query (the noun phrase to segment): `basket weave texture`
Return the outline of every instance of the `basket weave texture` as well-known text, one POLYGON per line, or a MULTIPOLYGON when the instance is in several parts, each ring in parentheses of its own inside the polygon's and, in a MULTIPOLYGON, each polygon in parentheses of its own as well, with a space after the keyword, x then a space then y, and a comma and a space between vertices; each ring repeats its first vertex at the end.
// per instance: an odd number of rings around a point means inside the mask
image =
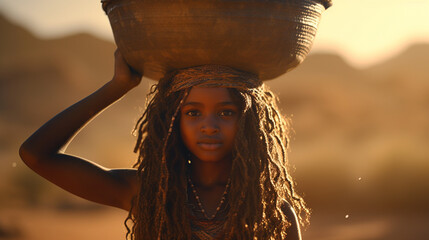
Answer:
POLYGON ((302 62, 309 52, 315 37, 322 12, 331 5, 331 1, 327 0, 102 0, 103 8, 109 18, 116 44, 129 64, 135 69, 143 73, 147 77, 157 80, 170 70, 208 64, 225 65, 257 74, 261 80, 267 80, 275 78, 289 71, 302 62))

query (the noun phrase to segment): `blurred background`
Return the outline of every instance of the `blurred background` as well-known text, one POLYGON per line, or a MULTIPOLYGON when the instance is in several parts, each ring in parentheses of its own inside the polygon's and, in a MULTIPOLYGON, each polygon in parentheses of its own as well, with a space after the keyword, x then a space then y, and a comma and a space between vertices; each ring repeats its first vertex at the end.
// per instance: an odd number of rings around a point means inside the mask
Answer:
MULTIPOLYGON (((301 66, 280 78, 267 82, 279 96, 281 109, 292 121, 293 131, 290 154, 290 160, 298 189, 305 197, 313 212, 311 225, 304 233, 304 239, 331 240, 391 240, 426 239, 429 234, 429 52, 429 0, 334 0, 334 6, 324 13, 312 52, 301 66)), ((19 159, 18 148, 29 135, 58 112, 89 94, 112 78, 113 70, 113 53, 115 49, 109 23, 98 1, 78 0, 71 1, 37 0, 1 0, 0 6, 0 239, 29 239, 33 240, 70 239, 124 239, 125 229, 123 222, 127 213, 121 210, 100 206, 75 197, 31 172, 19 159)), ((137 157, 132 152, 135 139, 131 131, 145 104, 145 98, 148 88, 154 82, 144 79, 141 85, 90 123, 71 143, 66 152, 90 159, 109 168, 130 167, 137 157)))

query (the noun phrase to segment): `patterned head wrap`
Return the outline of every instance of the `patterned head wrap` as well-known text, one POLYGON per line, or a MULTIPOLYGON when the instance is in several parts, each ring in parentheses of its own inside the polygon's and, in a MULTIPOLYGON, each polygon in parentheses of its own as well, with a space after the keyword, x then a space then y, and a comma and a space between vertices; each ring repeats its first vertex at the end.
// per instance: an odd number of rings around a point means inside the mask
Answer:
POLYGON ((171 83, 171 88, 168 94, 189 88, 194 86, 209 87, 217 87, 234 88, 244 90, 248 90, 260 86, 262 83, 257 76, 257 75, 250 73, 234 69, 230 67, 219 65, 204 65, 178 70, 174 76, 171 83))

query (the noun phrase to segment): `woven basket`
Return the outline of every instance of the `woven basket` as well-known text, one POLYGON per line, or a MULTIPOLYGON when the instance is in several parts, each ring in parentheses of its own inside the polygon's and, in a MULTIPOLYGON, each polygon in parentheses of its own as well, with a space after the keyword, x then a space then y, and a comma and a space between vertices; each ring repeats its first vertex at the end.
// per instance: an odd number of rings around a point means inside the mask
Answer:
POLYGON ((309 52, 315 36, 322 12, 331 5, 331 0, 102 0, 103 8, 109 18, 116 44, 129 64, 147 77, 157 80, 170 70, 206 64, 216 64, 225 65, 257 74, 261 80, 273 79, 289 71, 301 63, 309 52))

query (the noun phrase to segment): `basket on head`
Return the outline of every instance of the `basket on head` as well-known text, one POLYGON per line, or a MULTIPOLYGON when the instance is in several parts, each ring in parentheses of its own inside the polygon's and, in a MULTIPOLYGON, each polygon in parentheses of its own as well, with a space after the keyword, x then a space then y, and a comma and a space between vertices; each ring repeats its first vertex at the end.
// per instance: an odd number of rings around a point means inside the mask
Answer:
POLYGON ((289 71, 301 63, 309 52, 315 36, 322 12, 331 5, 331 0, 176 0, 102 0, 104 9, 110 20, 116 44, 129 64, 138 71, 143 72, 145 76, 157 80, 170 70, 208 64, 225 65, 257 74, 261 80, 273 79, 289 71))

